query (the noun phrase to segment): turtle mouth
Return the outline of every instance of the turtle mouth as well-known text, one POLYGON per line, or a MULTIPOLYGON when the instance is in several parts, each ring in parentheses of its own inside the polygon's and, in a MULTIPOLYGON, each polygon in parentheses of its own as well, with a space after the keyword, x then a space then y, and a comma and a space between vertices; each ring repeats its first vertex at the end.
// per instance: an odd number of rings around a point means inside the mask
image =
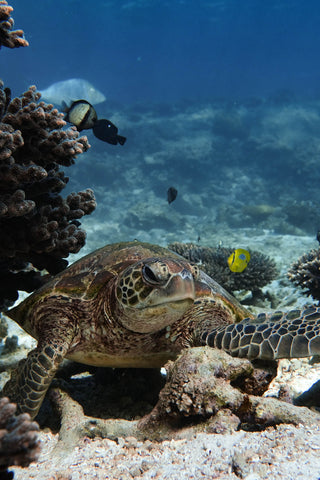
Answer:
POLYGON ((193 303, 193 299, 189 297, 169 300, 167 299, 160 303, 161 302, 136 306, 135 308, 129 308, 121 318, 121 323, 129 330, 139 333, 153 333, 158 332, 165 328, 167 328, 175 322, 180 320, 193 303))
POLYGON ((139 304, 141 305, 134 307, 140 310, 150 309, 160 307, 164 305, 171 309, 181 311, 181 307, 186 304, 188 305, 188 306, 193 304, 194 302, 194 298, 192 297, 183 297, 185 298, 175 299, 169 299, 165 298, 161 301, 155 302, 156 303, 143 304, 139 304))

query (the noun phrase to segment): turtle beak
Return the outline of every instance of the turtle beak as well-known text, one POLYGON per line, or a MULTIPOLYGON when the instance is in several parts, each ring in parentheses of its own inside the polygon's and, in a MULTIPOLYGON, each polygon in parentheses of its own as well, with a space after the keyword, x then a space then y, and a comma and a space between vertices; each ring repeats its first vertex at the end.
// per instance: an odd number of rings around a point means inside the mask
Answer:
POLYGON ((186 269, 182 269, 171 276, 167 283, 154 289, 146 299, 140 302, 140 308, 148 308, 152 306, 157 306, 167 304, 172 306, 176 304, 178 308, 182 308, 182 303, 189 304, 194 302, 196 296, 194 280, 191 272, 186 269), (180 303, 181 307, 178 307, 180 303))
POLYGON ((161 297, 163 297, 163 302, 159 303, 170 302, 176 302, 183 301, 188 299, 193 302, 195 299, 195 289, 194 280, 191 272, 186 269, 184 269, 172 276, 170 280, 162 290, 161 288, 161 297))

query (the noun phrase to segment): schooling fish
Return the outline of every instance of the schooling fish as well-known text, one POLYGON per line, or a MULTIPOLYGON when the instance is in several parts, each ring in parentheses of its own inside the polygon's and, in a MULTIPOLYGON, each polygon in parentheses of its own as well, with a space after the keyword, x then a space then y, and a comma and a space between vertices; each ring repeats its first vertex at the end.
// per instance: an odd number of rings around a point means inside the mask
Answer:
POLYGON ((247 267, 250 260, 250 254, 247 250, 239 248, 240 249, 236 249, 229 257, 228 260, 228 264, 231 271, 240 273, 244 271, 247 267))
POLYGON ((169 189, 167 191, 167 199, 169 204, 173 202, 176 198, 178 193, 177 189, 174 187, 169 187, 169 189))
POLYGON ((119 145, 124 145, 126 138, 118 134, 118 128, 110 121, 106 119, 102 119, 96 121, 93 126, 93 132, 96 137, 101 140, 114 145, 121 144, 119 145))
POLYGON ((93 106, 87 101, 82 99, 73 102, 69 107, 63 102, 63 109, 66 114, 65 116, 65 120, 75 125, 79 132, 85 129, 92 129, 97 120, 97 115, 95 110, 93 106))
POLYGON ((56 82, 40 92, 43 99, 58 105, 62 105, 62 101, 68 104, 78 99, 83 99, 94 105, 104 102, 106 99, 105 95, 94 87, 91 83, 84 79, 76 78, 72 78, 67 80, 56 82))

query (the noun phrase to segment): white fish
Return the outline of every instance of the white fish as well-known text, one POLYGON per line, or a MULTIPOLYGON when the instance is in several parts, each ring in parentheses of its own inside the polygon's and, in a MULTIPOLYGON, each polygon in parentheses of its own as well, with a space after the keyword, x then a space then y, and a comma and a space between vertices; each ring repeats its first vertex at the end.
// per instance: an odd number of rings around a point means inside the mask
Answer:
POLYGON ((44 90, 40 90, 42 97, 42 99, 60 106, 64 103, 69 104, 74 101, 84 99, 93 105, 104 102, 106 98, 104 94, 98 90, 90 83, 86 80, 78 78, 73 78, 64 81, 60 81, 53 84, 44 90))

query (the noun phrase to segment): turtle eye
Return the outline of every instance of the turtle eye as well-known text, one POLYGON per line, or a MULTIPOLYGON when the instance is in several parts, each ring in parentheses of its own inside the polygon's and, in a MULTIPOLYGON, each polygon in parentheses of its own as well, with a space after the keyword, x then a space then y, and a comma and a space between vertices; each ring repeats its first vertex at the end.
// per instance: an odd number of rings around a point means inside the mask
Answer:
POLYGON ((168 267, 164 262, 158 261, 153 261, 151 262, 147 262, 143 265, 142 270, 142 275, 145 282, 154 285, 165 285, 169 279, 170 275, 168 267))
POLYGON ((142 272, 144 279, 148 282, 153 284, 158 283, 159 283, 159 280, 153 271, 149 266, 145 265, 142 270, 142 272))

